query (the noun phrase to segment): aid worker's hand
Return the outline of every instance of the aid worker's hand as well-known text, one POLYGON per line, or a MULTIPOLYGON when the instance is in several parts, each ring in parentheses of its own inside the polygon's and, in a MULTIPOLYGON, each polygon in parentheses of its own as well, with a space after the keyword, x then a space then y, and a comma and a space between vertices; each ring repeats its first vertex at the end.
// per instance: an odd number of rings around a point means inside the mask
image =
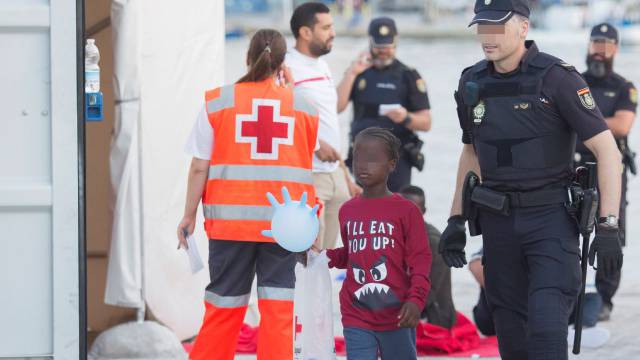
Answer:
POLYGON ((193 233, 195 229, 195 222, 196 224, 195 216, 191 217, 184 216, 177 229, 177 236, 179 241, 178 246, 179 250, 181 246, 188 250, 187 238, 186 240, 185 232, 187 235, 193 233))
POLYGON ((289 68, 283 63, 280 68, 279 76, 280 84, 280 85, 284 87, 284 86, 293 87, 294 85, 294 80, 289 68))
POLYGON ((340 155, 337 150, 323 140, 319 140, 320 148, 315 153, 316 155, 321 161, 334 162, 341 160, 340 155))
POLYGON ((418 324, 420 319, 421 309, 414 303, 409 301, 404 303, 402 307, 398 316, 399 321, 398 326, 405 328, 415 328, 418 324))
POLYGON ((296 261, 300 263, 305 267, 308 265, 309 253, 309 251, 312 251, 319 255, 322 251, 318 246, 316 243, 319 241, 317 239, 316 242, 311 246, 309 250, 297 253, 296 254, 296 261))
POLYGON ((360 53, 355 61, 354 60, 348 70, 348 72, 354 76, 356 76, 360 74, 372 66, 371 55, 369 51, 360 53))
POLYGON ((408 110, 403 107, 399 107, 399 108, 391 110, 384 115, 388 117, 394 122, 394 123, 399 124, 403 122, 406 118, 408 114, 408 110))

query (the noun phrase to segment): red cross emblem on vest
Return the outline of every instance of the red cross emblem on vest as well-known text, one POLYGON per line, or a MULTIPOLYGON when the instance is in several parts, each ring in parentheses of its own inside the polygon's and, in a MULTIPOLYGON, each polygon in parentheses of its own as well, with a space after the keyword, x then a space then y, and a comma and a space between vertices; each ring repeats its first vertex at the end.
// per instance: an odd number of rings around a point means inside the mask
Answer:
POLYGON ((279 145, 293 145, 294 121, 294 117, 284 116, 280 115, 280 101, 272 99, 253 99, 252 104, 252 114, 238 114, 236 117, 236 128, 235 139, 237 143, 249 143, 251 146, 251 158, 265 160, 278 160, 279 145))

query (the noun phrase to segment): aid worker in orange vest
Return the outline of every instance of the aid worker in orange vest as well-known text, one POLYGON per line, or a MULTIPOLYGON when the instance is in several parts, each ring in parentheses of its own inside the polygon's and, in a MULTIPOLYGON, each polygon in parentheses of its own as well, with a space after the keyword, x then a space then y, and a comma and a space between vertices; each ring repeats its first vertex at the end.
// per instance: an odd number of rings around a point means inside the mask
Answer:
POLYGON ((179 246, 187 246, 184 233, 193 234, 198 204, 202 199, 205 219, 205 228, 209 241, 210 284, 206 287, 204 320, 190 355, 190 359, 229 360, 234 358, 237 340, 247 310, 253 278, 257 273, 258 307, 261 315, 257 356, 261 360, 285 360, 293 358, 293 304, 296 256, 261 234, 262 230, 269 229, 272 212, 266 193, 271 191, 282 203, 281 188, 286 185, 293 198, 298 198, 306 191, 309 199, 315 199, 312 174, 312 157, 317 144, 318 112, 287 84, 287 71, 283 64, 286 52, 286 41, 276 30, 260 30, 252 37, 247 55, 248 73, 234 84, 208 91, 205 95, 205 106, 187 144, 187 152, 193 155, 189 176, 184 217, 178 227, 179 246))

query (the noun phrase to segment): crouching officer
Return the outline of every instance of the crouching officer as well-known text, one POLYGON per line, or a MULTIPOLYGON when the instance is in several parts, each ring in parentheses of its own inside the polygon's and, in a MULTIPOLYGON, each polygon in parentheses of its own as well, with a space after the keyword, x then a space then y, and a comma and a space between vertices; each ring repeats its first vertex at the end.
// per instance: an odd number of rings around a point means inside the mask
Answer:
MULTIPOLYGON (((391 18, 381 17, 371 21, 369 28, 370 44, 370 51, 361 55, 349 68, 338 87, 338 111, 342 112, 352 99, 354 107, 354 118, 350 133, 351 142, 360 131, 370 127, 380 127, 389 129, 402 141, 402 151, 395 170, 388 179, 390 191, 396 192, 411 184, 411 170, 414 166, 420 171, 424 165, 424 158, 421 152, 422 143, 415 131, 429 131, 431 124, 430 106, 425 83, 416 70, 405 65, 396 58, 397 31, 395 23, 391 18)), ((350 146, 347 164, 349 164, 352 155, 350 146)))
MULTIPOLYGON (((601 111, 609 128, 615 137, 619 149, 623 156, 622 191, 619 214, 620 239, 623 247, 626 243, 627 170, 635 175, 636 171, 634 158, 636 154, 629 148, 628 136, 635 119, 638 97, 637 91, 632 83, 613 71, 613 63, 618 50, 619 36, 615 27, 606 23, 595 25, 591 32, 587 61, 588 70, 582 74, 590 88, 595 102, 601 111)), ((600 320, 608 320, 613 306, 612 299, 620 284, 620 271, 609 277, 605 277, 602 270, 597 270, 596 275, 596 287, 603 300, 603 306, 600 313, 600 320)), ((576 157, 577 165, 580 166, 587 162, 595 161, 595 156, 580 142, 576 147, 576 157)))
MULTIPOLYGON (((467 172, 480 173, 482 181, 467 198, 476 210, 479 228, 474 226, 473 236, 481 231, 483 236, 486 296, 495 324, 501 356, 504 360, 568 359, 567 335, 568 321, 580 288, 579 244, 577 223, 566 208, 569 202, 568 187, 572 183, 575 134, 597 155, 601 200, 600 215, 617 218, 620 193, 621 156, 584 80, 573 67, 550 55, 540 52, 533 41, 525 41, 529 28, 529 5, 525 0, 477 0, 475 7, 475 16, 471 24, 478 24, 477 31, 486 59, 464 70, 455 95, 464 146, 459 163, 457 183, 450 219, 441 239, 440 250, 449 266, 462 267, 466 262, 464 249, 466 241, 462 194, 467 172)), ((592 249, 597 257, 597 266, 608 273, 620 270, 622 259, 617 224, 608 221, 599 225, 592 249)))

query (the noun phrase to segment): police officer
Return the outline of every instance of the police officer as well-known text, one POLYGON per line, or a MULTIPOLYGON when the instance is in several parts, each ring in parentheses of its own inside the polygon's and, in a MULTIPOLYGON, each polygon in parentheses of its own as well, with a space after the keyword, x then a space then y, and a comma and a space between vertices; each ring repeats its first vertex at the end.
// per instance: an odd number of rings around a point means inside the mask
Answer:
MULTIPOLYGON (((583 75, 591 90, 595 102, 598 106, 615 138, 619 149, 623 155, 622 193, 619 214, 620 239, 623 246, 626 242, 626 208, 627 172, 630 168, 635 175, 634 153, 630 150, 627 138, 634 121, 638 98, 637 90, 632 83, 613 71, 613 63, 618 50, 619 36, 615 27, 607 23, 594 26, 591 32, 589 49, 587 59, 587 70, 583 75)), ((612 298, 619 287, 620 279, 620 273, 618 272, 609 277, 605 277, 602 271, 596 271, 596 286, 603 301, 603 306, 600 313, 600 320, 608 320, 612 309, 612 298)), ((576 154, 577 166, 595 160, 595 156, 581 143, 576 146, 576 154)))
MULTIPOLYGON (((360 131, 370 127, 381 127, 390 129, 402 142, 402 152, 395 171, 389 178, 389 190, 396 192, 411 183, 411 168, 415 167, 421 170, 424 163, 424 159, 420 150, 422 144, 415 131, 429 131, 431 124, 430 107, 425 83, 416 70, 405 65, 395 58, 398 32, 394 20, 387 17, 373 19, 369 26, 370 51, 360 55, 347 70, 338 88, 338 111, 342 112, 351 100, 354 106, 354 118, 351 129, 351 142, 360 131)), ((351 158, 351 146, 350 148, 347 164, 351 158)))
POLYGON ((621 156, 584 80, 573 67, 550 55, 540 52, 533 41, 525 41, 529 28, 529 6, 526 0, 476 0, 473 24, 477 24, 477 32, 486 59, 463 71, 456 96, 464 146, 459 163, 457 184, 448 225, 441 238, 440 251, 449 266, 462 267, 466 262, 464 250, 466 239, 462 192, 466 174, 472 170, 481 176, 482 184, 474 188, 470 197, 478 214, 477 223, 483 235, 486 296, 495 324, 502 360, 567 359, 568 320, 580 288, 578 227, 564 205, 570 201, 567 188, 572 179, 576 134, 597 157, 601 195, 600 215, 606 217, 597 226, 597 233, 592 246, 592 256, 601 270, 611 273, 621 268, 622 260, 617 224, 620 190, 621 156))

